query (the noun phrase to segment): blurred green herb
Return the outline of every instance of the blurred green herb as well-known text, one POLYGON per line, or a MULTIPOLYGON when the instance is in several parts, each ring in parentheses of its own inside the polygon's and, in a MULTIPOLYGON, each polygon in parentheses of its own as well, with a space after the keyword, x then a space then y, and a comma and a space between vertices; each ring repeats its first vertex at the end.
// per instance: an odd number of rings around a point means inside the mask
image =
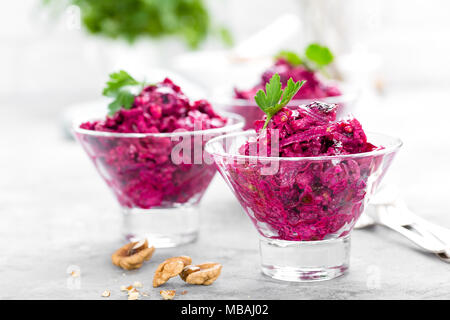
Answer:
POLYGON ((234 41, 232 35, 228 29, 224 27, 220 27, 219 29, 219 33, 221 38, 225 45, 229 46, 230 48, 234 43, 234 41))
POLYGON ((136 80, 125 71, 121 70, 118 72, 114 72, 109 75, 109 81, 107 81, 106 86, 103 90, 103 95, 115 99, 108 105, 109 113, 108 113, 111 117, 115 113, 122 108, 127 109, 131 109, 134 102, 135 94, 137 90, 142 88, 145 84, 144 82, 139 82, 136 80))
MULTIPOLYGON (((207 35, 213 32, 210 16, 203 0, 64 0, 69 4, 77 5, 81 8, 82 23, 89 32, 111 38, 123 38, 131 42, 142 36, 148 36, 154 38, 158 38, 166 36, 176 36, 183 39, 192 49, 197 48, 207 35)), ((230 33, 226 29, 218 34, 227 45, 232 41, 230 33)), ((55 2, 57 0, 41 0, 45 3, 55 2)))
POLYGON ((302 65, 303 63, 302 59, 294 52, 290 51, 282 50, 274 57, 277 59, 282 58, 287 61, 287 62, 293 66, 295 66, 302 65))
POLYGON ((293 97, 299 90, 306 81, 302 81, 294 82, 290 77, 284 90, 281 89, 282 83, 281 85, 280 77, 276 72, 272 77, 266 85, 266 92, 259 90, 254 97, 255 101, 260 108, 266 115, 266 121, 263 127, 264 130, 273 116, 282 108, 286 106, 293 97))
POLYGON ((305 51, 305 54, 308 59, 309 60, 316 64, 319 68, 321 68, 333 62, 334 57, 329 48, 315 43, 313 43, 308 46, 305 51))
POLYGON ((295 52, 283 50, 279 52, 275 57, 275 59, 283 58, 286 61, 293 66, 297 66, 302 65, 306 68, 312 71, 320 70, 325 73, 324 67, 332 63, 334 59, 333 55, 329 48, 316 43, 312 43, 306 47, 303 58, 295 52))

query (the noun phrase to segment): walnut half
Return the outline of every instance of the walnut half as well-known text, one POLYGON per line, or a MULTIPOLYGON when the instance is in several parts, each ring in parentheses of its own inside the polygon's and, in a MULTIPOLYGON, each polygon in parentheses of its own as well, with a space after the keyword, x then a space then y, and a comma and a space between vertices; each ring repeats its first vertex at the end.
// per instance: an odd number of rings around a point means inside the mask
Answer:
POLYGON ((129 243, 117 250, 112 256, 112 263, 115 265, 127 270, 131 270, 140 268, 144 261, 148 261, 152 256, 155 250, 153 246, 149 248, 147 240, 143 241, 133 242, 129 243))
POLYGON ((190 265, 186 266, 180 274, 181 279, 190 284, 203 285, 209 285, 213 283, 219 276, 221 272, 222 265, 218 263, 204 263, 197 265, 190 265))
POLYGON ((153 287, 157 287, 163 284, 169 280, 169 279, 178 275, 183 271, 184 267, 192 263, 192 259, 187 256, 181 256, 177 257, 169 258, 159 265, 155 272, 153 280, 153 287))

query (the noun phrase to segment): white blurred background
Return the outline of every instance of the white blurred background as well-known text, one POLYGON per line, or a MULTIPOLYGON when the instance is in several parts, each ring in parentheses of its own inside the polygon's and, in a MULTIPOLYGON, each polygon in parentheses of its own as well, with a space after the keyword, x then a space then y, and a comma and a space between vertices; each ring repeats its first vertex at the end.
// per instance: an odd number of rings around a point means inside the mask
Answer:
POLYGON ((79 12, 73 7, 59 11, 52 6, 44 6, 40 0, 22 0, 18 1, 2 1, 0 5, 0 111, 4 124, 1 128, 3 142, 9 147, 13 144, 6 134, 12 131, 32 132, 36 139, 41 134, 29 125, 43 123, 60 131, 60 118, 69 105, 99 98, 108 73, 119 68, 141 73, 148 77, 171 72, 180 76, 210 94, 217 87, 256 79, 267 64, 271 55, 283 48, 301 49, 311 41, 318 41, 330 47, 335 54, 337 63, 346 81, 360 87, 363 93, 359 103, 358 115, 367 129, 390 133, 401 137, 405 143, 398 160, 396 173, 404 196, 412 206, 423 214, 444 215, 448 205, 446 199, 450 174, 446 164, 449 156, 448 127, 450 93, 450 2, 442 0, 276 0, 206 0, 213 21, 217 21, 228 27, 234 39, 234 47, 226 49, 217 38, 209 37, 195 52, 175 38, 143 39, 131 46, 122 40, 114 41, 91 35, 84 31, 79 19, 79 12), (270 25, 281 32, 271 33, 270 25))
MULTIPOLYGON (((294 14, 300 18, 302 23, 296 32, 284 42, 284 47, 301 48, 311 40, 317 40, 331 47, 345 67, 351 71, 353 65, 345 57, 359 58, 352 63, 359 65, 370 64, 373 80, 390 90, 407 88, 419 90, 429 87, 448 87, 450 82, 450 68, 448 56, 450 49, 450 2, 443 0, 422 1, 418 0, 314 0, 206 0, 214 19, 223 21, 229 28, 237 45, 241 43, 284 14, 294 14)), ((61 13, 56 13, 52 6, 43 6, 41 0, 23 0, 19 1, 5 1, 0 4, 0 66, 3 75, 0 79, 0 95, 59 93, 67 96, 67 102, 96 97, 111 67, 118 65, 123 56, 140 57, 147 65, 175 69, 173 61, 188 50, 184 44, 174 39, 167 39, 155 41, 145 39, 130 47, 123 41, 112 41, 89 35, 82 30, 72 7, 61 13)), ((201 49, 219 50, 224 47, 215 39, 210 39, 201 45, 201 49)), ((173 70, 193 73, 197 66, 183 70, 173 70)))

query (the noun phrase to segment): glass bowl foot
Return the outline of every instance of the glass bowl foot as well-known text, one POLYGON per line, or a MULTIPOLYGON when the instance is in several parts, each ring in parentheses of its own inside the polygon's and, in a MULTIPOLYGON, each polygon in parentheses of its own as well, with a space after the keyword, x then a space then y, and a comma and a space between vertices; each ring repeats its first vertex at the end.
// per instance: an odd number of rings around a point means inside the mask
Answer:
POLYGON ((123 235, 127 241, 138 241, 146 238, 150 246, 157 248, 164 248, 175 247, 197 241, 199 225, 199 212, 197 206, 188 206, 182 206, 167 208, 154 208, 148 209, 130 208, 124 209, 123 224, 123 235))
POLYGON ((278 280, 300 282, 305 282, 329 280, 342 275, 347 271, 349 266, 350 246, 350 236, 349 235, 337 239, 317 241, 288 241, 265 238, 261 237, 260 242, 261 266, 263 274, 278 280))

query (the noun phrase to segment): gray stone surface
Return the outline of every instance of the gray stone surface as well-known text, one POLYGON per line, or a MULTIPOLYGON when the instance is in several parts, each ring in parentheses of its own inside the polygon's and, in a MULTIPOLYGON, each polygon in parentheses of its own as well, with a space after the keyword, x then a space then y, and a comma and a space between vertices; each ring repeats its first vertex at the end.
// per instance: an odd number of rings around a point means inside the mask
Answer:
MULTIPOLYGON (((157 250, 152 260, 137 271, 125 272, 110 263, 110 254, 122 244, 120 237, 120 215, 115 201, 78 145, 64 138, 53 111, 46 113, 26 106, 34 101, 10 99, 3 102, 0 110, 1 126, 0 151, 0 299, 101 299, 101 293, 106 289, 111 290, 111 299, 126 299, 119 286, 141 281, 149 296, 144 299, 159 299, 159 289, 151 288, 152 275, 159 261, 174 255, 190 255, 196 261, 216 261, 223 264, 223 274, 211 287, 189 286, 179 279, 174 279, 163 287, 168 289, 187 290, 187 294, 176 299, 411 299, 450 299, 450 266, 431 255, 423 253, 397 234, 378 226, 353 232, 350 273, 331 281, 305 284, 281 282, 269 279, 259 272, 258 235, 222 180, 217 176, 204 198, 201 210, 201 235, 197 243, 178 248, 157 250), (79 278, 73 278, 67 273, 74 268, 82 270, 79 278)), ((440 127, 445 120, 421 114, 417 108, 409 121, 403 121, 400 104, 420 106, 428 95, 416 95, 405 102, 410 95, 406 94, 383 101, 383 108, 364 114, 363 118, 369 119, 369 127, 389 128, 388 132, 401 135, 405 141, 405 147, 393 170, 399 174, 404 197, 415 211, 435 222, 450 228, 448 213, 448 185, 442 181, 449 181, 448 158, 448 131, 440 127), (413 125, 419 121, 434 122, 435 126, 427 123, 429 132, 418 133, 413 125), (375 122, 380 113, 392 115, 387 120, 375 122)), ((435 101, 448 101, 448 94, 438 93, 435 101)))

